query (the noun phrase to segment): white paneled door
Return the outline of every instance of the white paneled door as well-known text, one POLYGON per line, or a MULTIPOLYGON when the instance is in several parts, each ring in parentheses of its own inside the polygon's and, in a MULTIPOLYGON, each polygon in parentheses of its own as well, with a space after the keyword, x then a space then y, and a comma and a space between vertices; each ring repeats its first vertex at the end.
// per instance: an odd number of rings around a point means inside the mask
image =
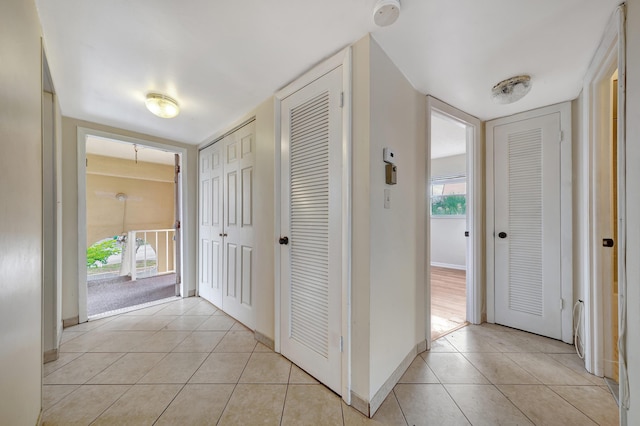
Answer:
POLYGON ((562 339, 561 236, 561 181, 560 158, 562 133, 559 112, 495 126, 493 130, 494 156, 494 209, 495 231, 493 237, 495 246, 495 322, 501 324, 558 339, 562 339))
POLYGON ((282 100, 281 107, 281 268, 280 346, 283 354, 337 393, 341 394, 341 298, 342 276, 342 101, 342 66, 330 72, 282 100))
POLYGON ((250 328, 255 328, 255 301, 253 263, 253 188, 255 153, 255 123, 250 123, 200 152, 200 225, 199 294, 250 328))

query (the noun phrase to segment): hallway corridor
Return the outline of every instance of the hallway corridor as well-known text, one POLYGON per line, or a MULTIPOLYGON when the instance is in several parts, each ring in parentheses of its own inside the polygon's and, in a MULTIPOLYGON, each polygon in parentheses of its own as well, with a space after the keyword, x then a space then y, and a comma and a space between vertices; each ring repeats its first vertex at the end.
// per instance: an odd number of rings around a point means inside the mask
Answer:
POLYGON ((435 341, 431 351, 419 354, 373 418, 367 419, 286 359, 253 339, 253 333, 200 298, 188 298, 78 325, 64 330, 60 359, 44 365, 43 418, 45 425, 126 425, 244 425, 261 424, 284 425, 416 425, 463 424, 618 425, 617 407, 602 379, 590 375, 582 368, 572 346, 557 341, 495 325, 467 326, 435 341))

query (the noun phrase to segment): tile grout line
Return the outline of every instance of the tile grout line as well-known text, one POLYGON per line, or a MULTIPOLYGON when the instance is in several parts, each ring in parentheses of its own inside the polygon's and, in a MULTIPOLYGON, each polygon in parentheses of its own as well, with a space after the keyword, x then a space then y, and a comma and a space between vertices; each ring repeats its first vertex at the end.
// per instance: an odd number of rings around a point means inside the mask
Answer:
MULTIPOLYGON (((287 399, 290 382, 293 369, 293 364, 294 363, 290 362, 290 369, 289 374, 286 385, 284 398, 281 412, 281 416, 279 424, 281 426, 284 418, 284 412, 287 399)), ((344 423, 344 417, 343 419, 343 425, 344 423)))
MULTIPOLYGON (((528 419, 531 423, 535 425, 535 422, 517 405, 497 386, 499 385, 494 385, 498 392, 504 396, 506 400, 514 406, 518 411, 522 413, 524 417, 528 419)), ((537 385, 538 384, 534 385, 521 384, 523 385, 516 384, 516 386, 539 386, 543 385, 544 386, 543 384, 537 385)))
MULTIPOLYGON (((597 421, 577 407, 570 401, 565 398, 565 397, 558 393, 548 385, 545 385, 548 389, 577 410, 577 411, 581 413, 586 417, 594 422, 594 423, 599 424, 597 421)), ((567 386, 571 387, 574 385, 564 385, 567 386)), ((553 385, 556 386, 563 386, 561 385, 553 385)), ((596 387, 598 386, 594 385, 592 386, 596 387)), ((576 386, 580 386, 582 385, 578 385, 576 386)), ((587 386, 589 385, 584 385, 587 386)))
MULTIPOLYGON (((251 358, 251 356, 250 356, 244 366, 235 384, 233 384, 234 386, 232 391, 229 396, 229 397, 222 410, 221 411, 220 415, 216 422, 216 425, 218 425, 222 418, 228 406, 230 401, 238 386, 240 380, 251 358)), ((227 334, 225 334, 218 344, 222 341, 226 335, 227 334)), ((252 356, 254 352, 252 350, 251 354, 252 356)), ((230 329, 226 332, 228 333, 230 329)), ((254 346, 254 350, 255 352, 255 348, 254 346)), ((213 353, 213 349, 212 352, 210 353, 213 353)))
POLYGON ((408 426, 409 424, 408 420, 400 402, 395 391, 395 385, 393 390, 392 388, 392 392, 398 406, 405 422, 405 425, 408 426))

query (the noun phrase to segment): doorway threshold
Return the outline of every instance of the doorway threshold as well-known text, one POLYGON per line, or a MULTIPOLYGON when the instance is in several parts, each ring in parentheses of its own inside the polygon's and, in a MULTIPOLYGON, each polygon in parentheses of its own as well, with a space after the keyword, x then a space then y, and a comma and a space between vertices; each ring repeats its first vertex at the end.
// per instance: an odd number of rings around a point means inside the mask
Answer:
POLYGON ((162 299, 144 303, 142 304, 131 306, 109 311, 98 314, 92 315, 88 317, 88 321, 96 320, 112 316, 130 312, 151 307, 171 302, 181 298, 182 297, 176 296, 171 297, 162 299))

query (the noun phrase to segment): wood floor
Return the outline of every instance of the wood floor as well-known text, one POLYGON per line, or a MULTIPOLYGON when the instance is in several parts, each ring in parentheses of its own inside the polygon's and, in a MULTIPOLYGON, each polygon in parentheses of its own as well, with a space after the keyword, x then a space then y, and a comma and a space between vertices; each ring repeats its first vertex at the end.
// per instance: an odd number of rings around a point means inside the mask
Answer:
POLYGON ((431 266, 431 335, 433 340, 459 328, 466 324, 466 271, 431 266))

